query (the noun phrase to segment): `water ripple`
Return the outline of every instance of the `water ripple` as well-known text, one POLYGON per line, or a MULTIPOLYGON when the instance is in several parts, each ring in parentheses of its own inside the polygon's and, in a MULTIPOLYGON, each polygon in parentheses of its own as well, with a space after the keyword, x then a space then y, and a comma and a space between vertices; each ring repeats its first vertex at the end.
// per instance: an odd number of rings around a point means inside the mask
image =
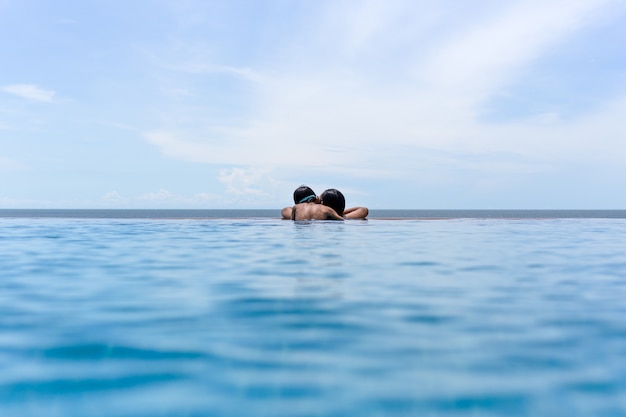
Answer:
POLYGON ((477 416, 525 415, 544 416, 626 415, 622 394, 626 388, 626 327, 622 321, 626 310, 626 256, 623 244, 626 219, 425 220, 348 222, 285 222, 272 219, 243 220, 73 219, 1 219, 0 232, 0 415, 32 417, 43 415, 55 417, 251 415, 262 416, 380 416, 384 415, 477 416))

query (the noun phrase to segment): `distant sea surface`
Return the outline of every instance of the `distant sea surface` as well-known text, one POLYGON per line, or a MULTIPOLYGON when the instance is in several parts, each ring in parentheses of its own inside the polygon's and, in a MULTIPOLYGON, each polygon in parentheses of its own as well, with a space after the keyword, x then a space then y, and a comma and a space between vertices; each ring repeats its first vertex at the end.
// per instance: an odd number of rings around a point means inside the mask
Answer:
POLYGON ((0 210, 0 417, 260 416, 264 417, 355 416, 576 416, 626 416, 626 211, 371 210, 370 221, 280 221, 280 210, 0 210))
MULTIPOLYGON (((200 209, 0 209, 0 217, 53 218, 123 218, 138 219, 143 218, 164 219, 243 218, 281 218, 280 209, 208 209, 204 210, 200 209)), ((525 218, 626 218, 626 210, 451 210, 415 209, 405 210, 371 209, 368 218, 374 219, 426 219, 439 218, 444 219, 467 218, 500 218, 504 219, 525 218)))

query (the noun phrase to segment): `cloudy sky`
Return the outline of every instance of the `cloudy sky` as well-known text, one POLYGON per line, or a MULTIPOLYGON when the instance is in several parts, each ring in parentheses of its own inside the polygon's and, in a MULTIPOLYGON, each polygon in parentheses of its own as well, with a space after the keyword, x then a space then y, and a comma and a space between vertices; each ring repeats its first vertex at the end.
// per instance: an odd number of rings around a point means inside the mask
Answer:
POLYGON ((344 191, 348 206, 361 205, 376 208, 626 208, 626 1, 620 0, 222 0, 0 0, 0 208, 279 208, 291 204, 292 190, 305 182, 320 193, 327 187, 344 191))

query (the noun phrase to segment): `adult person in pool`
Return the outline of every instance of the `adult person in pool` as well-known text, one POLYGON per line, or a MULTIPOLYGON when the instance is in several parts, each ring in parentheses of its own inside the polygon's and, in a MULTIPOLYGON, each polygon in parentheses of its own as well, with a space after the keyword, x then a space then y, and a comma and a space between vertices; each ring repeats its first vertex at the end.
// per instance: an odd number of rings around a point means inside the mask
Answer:
MULTIPOLYGON (((296 189, 293 194, 294 203, 297 205, 299 204, 312 203, 319 203, 319 200, 314 191, 309 187, 305 185, 302 185, 296 189)), ((292 219, 292 215, 293 207, 286 207, 282 209, 281 214, 283 219, 292 219)))
POLYGON ((345 199, 342 193, 335 189, 330 189, 325 191, 326 200, 327 204, 321 204, 323 206, 331 207, 338 216, 337 218, 325 208, 320 208, 321 198, 316 196, 314 191, 306 185, 302 185, 294 191, 294 200, 295 206, 284 208, 281 213, 283 219, 302 220, 326 220, 330 219, 334 220, 351 219, 365 219, 369 213, 367 207, 356 207, 345 209, 345 199), (318 203, 317 207, 312 204, 318 203))
POLYGON ((320 197, 320 203, 334 209, 337 213, 341 213, 344 219, 365 219, 369 213, 369 210, 365 207, 356 207, 345 209, 345 198, 339 190, 335 189, 328 189, 323 192, 320 197))
POLYGON ((314 191, 309 187, 305 185, 301 185, 301 186, 297 188, 294 192, 293 196, 295 204, 308 203, 319 203, 319 199, 314 191))
POLYGON ((326 189, 320 196, 320 204, 331 208, 338 213, 343 214, 345 209, 345 198, 339 190, 335 189, 326 189))

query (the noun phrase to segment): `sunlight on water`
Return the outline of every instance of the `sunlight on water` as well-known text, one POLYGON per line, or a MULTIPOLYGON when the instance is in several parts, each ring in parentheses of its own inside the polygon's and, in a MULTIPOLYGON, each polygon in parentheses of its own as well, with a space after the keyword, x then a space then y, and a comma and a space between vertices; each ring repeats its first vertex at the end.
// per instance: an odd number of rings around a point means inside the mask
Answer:
POLYGON ((395 415, 444 416, 617 416, 626 414, 626 283, 626 219, 480 220, 476 219, 328 222, 295 222, 272 219, 236 219, 188 220, 0 218, 0 415, 5 416, 372 416, 395 415))

